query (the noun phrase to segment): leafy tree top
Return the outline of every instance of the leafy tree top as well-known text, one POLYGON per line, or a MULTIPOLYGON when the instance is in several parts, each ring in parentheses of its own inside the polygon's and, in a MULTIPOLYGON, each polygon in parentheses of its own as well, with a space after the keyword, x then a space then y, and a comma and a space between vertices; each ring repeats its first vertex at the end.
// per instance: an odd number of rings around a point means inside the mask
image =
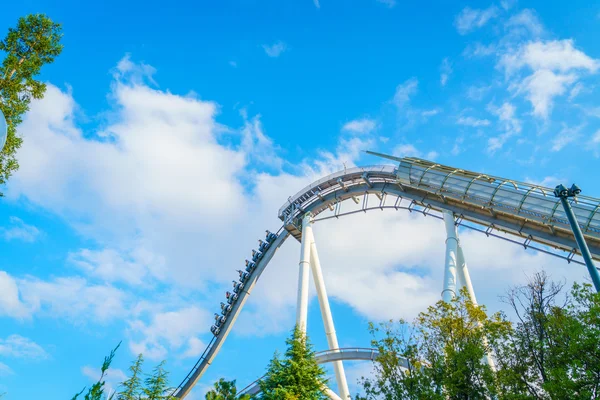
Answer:
POLYGON ((54 22, 43 14, 31 14, 18 20, 16 28, 10 28, 8 34, 0 43, 0 51, 6 55, 0 67, 0 108, 6 117, 8 128, 7 142, 0 152, 0 185, 5 183, 12 173, 18 169, 18 163, 16 159, 16 152, 22 143, 22 138, 17 136, 16 127, 22 122, 23 116, 28 110, 32 99, 41 99, 45 93, 46 85, 35 78, 40 74, 42 66, 53 62, 57 56, 62 52, 63 46, 60 42, 62 35, 61 25, 54 22))

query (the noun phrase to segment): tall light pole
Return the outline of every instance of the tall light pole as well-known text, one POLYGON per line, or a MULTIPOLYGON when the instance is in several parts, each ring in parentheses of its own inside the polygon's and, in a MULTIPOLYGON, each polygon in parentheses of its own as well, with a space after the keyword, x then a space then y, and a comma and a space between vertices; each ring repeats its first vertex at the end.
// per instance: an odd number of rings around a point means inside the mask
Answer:
POLYGON ((576 196, 582 191, 578 186, 574 184, 568 190, 563 184, 556 186, 553 194, 560 199, 570 224, 580 251, 585 262, 594 285, 597 292, 600 292, 600 275, 594 264, 592 257, 580 227, 574 213, 567 198, 576 196))

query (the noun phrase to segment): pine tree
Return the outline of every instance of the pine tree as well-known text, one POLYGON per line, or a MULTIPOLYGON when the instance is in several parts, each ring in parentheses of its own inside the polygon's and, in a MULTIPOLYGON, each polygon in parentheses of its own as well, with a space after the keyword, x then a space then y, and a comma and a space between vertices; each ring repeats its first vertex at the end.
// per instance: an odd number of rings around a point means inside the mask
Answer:
POLYGON ((327 399, 323 391, 327 383, 324 370, 317 364, 314 352, 305 334, 296 327, 287 342, 287 348, 284 358, 280 359, 276 352, 270 363, 265 378, 258 382, 262 391, 258 398, 265 400, 316 400, 327 399))
POLYGON ((168 372, 164 368, 165 361, 162 361, 159 365, 155 367, 152 375, 148 376, 145 382, 145 386, 142 391, 143 391, 144 397, 145 400, 166 400, 172 397, 165 395, 168 391, 168 372))
POLYGON ((129 378, 121 384, 123 390, 118 393, 117 400, 138 400, 140 396, 141 390, 141 379, 143 359, 143 355, 139 353, 138 357, 132 364, 129 368, 130 374, 131 374, 129 378))
POLYGON ((45 93, 46 85, 35 78, 40 72, 43 65, 51 63, 61 53, 63 46, 59 43, 62 37, 61 26, 42 14, 34 14, 19 18, 16 28, 10 28, 8 34, 0 43, 0 52, 7 54, 0 67, 0 108, 6 117, 8 128, 6 145, 0 151, 0 185, 4 184, 11 174, 18 169, 18 163, 16 159, 16 152, 23 142, 16 132, 16 128, 22 121, 23 116, 28 110, 31 99, 41 99, 45 93))

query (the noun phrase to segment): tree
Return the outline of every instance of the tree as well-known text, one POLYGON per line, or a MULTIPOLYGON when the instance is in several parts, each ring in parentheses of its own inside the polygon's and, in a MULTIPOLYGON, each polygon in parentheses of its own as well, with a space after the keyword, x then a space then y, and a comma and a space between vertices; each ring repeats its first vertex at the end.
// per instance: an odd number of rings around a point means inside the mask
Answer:
POLYGON ((145 388, 141 389, 145 397, 142 397, 146 400, 169 400, 173 398, 166 394, 169 392, 168 381, 168 372, 164 368, 165 361, 161 361, 153 370, 153 374, 148 376, 145 381, 145 388))
POLYGON ((450 303, 440 301, 418 316, 413 325, 409 325, 402 321, 398 324, 399 328, 395 328, 393 323, 384 324, 378 329, 370 328, 374 338, 373 344, 380 350, 375 366, 375 378, 362 380, 366 395, 363 399, 457 399, 487 399, 497 396, 497 388, 494 371, 484 360, 494 347, 509 334, 511 325, 500 312, 488 317, 484 307, 473 304, 468 295, 467 291, 463 289, 450 303), (378 338, 377 333, 384 333, 383 338, 378 338))
POLYGON ((18 169, 18 163, 16 159, 16 152, 23 142, 16 132, 16 128, 22 121, 23 116, 29 109, 31 99, 42 99, 47 86, 42 82, 35 79, 40 72, 43 65, 52 63, 61 52, 64 47, 60 43, 62 36, 61 25, 53 22, 50 18, 42 14, 34 14, 19 18, 16 28, 10 28, 8 34, 0 43, 0 52, 7 54, 0 68, 0 108, 6 117, 8 128, 8 134, 6 144, 0 151, 0 185, 5 183, 12 173, 18 169))
POLYGON ((121 384, 123 389, 118 393, 118 400, 135 400, 139 399, 141 392, 141 379, 143 360, 143 355, 139 354, 136 360, 132 364, 129 368, 130 377, 121 384))
POLYGON ((207 400, 248 400, 252 397, 248 395, 243 395, 238 397, 236 385, 236 380, 228 381, 222 378, 215 382, 213 389, 206 393, 205 398, 207 400))
POLYGON ((286 342, 287 348, 283 359, 281 360, 276 352, 270 363, 265 377, 259 381, 261 393, 257 398, 265 400, 315 400, 328 399, 323 392, 327 384, 324 370, 318 365, 311 345, 305 333, 296 327, 291 336, 286 342))
POLYGON ((499 371, 498 375, 504 399, 581 399, 600 398, 600 295, 593 293, 589 285, 574 285, 569 296, 562 293, 565 284, 552 282, 547 274, 541 272, 534 275, 526 285, 514 288, 509 291, 506 301, 514 310, 518 320, 509 341, 498 348, 499 371))
MULTIPOLYGON (((105 381, 104 380, 107 369, 108 370, 117 350, 120 346, 121 342, 110 352, 109 356, 105 356, 101 369, 101 375, 97 382, 90 387, 84 397, 84 400, 103 400, 107 398, 104 392, 105 381)), ((76 400, 85 391, 85 387, 84 389, 73 397, 72 400, 76 400)), ((108 398, 109 400, 113 399, 114 395, 115 394, 111 394, 108 398)))

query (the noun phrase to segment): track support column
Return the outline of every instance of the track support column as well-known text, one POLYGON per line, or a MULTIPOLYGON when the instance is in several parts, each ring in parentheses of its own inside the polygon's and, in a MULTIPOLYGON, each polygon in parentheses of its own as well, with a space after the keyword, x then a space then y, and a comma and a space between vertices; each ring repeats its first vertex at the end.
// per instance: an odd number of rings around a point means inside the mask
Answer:
MULTIPOLYGON (((310 238, 310 263, 319 302, 323 322, 329 349, 339 349, 339 347, 326 289, 323 277, 320 263, 312 229, 312 220, 305 225, 303 223, 303 241, 305 236, 310 238)), ((342 361, 334 361, 333 365, 339 392, 342 399, 347 400, 351 399, 342 361)))
POLYGON ((310 229, 312 215, 308 213, 304 215, 302 223, 302 233, 301 249, 299 267, 298 293, 297 298, 297 304, 296 325, 302 332, 306 333, 308 312, 308 297, 309 283, 310 263, 311 241, 312 234, 306 234, 306 226, 311 233, 310 229))
POLYGON ((444 274, 444 287, 442 293, 442 300, 449 303, 455 295, 456 297, 456 277, 458 240, 456 227, 453 213, 448 211, 443 211, 443 217, 447 234, 446 243, 445 267, 444 274))
MULTIPOLYGON (((474 306, 478 305, 468 269, 460 241, 458 241, 457 251, 458 273, 458 277, 459 281, 466 287, 470 299, 474 306)), ((485 361, 494 372, 496 370, 495 363, 491 354, 489 353, 484 356, 485 361)), ((487 348, 488 343, 486 338, 484 336, 484 344, 487 348)))

